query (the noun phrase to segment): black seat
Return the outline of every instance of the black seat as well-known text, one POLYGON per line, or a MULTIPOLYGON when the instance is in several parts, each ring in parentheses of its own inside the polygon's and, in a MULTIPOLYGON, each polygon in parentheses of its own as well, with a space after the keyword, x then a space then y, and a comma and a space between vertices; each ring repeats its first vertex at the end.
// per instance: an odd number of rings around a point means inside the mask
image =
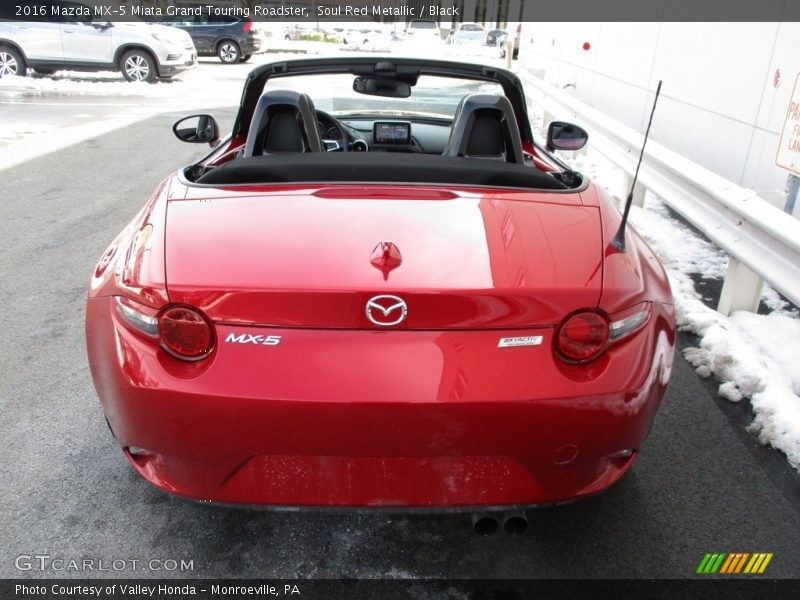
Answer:
POLYGON ((446 156, 455 156, 492 159, 517 164, 524 164, 521 140, 511 104, 505 96, 494 94, 476 93, 465 96, 458 105, 453 121, 450 137, 443 153, 446 156))
POLYGON ((274 154, 316 152, 323 152, 323 147, 317 126, 316 112, 310 98, 305 94, 287 90, 273 90, 263 93, 256 106, 249 130, 244 152, 245 157, 258 156, 264 154, 274 154))

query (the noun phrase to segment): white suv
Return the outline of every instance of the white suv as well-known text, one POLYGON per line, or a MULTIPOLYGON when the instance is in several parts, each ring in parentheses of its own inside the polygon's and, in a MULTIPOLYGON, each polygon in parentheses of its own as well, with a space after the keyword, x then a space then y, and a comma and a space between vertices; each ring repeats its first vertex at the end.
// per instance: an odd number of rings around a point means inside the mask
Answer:
MULTIPOLYGON (((194 44, 188 33, 174 28, 140 22, 118 22, 94 21, 91 16, 60 17, 58 21, 30 21, 31 17, 17 16, 14 4, 4 2, 0 9, 0 77, 8 75, 25 75, 28 67, 45 74, 61 69, 92 71, 119 70, 128 81, 154 81, 158 78, 168 78, 196 65, 197 55, 194 44)), ((57 4, 68 9, 83 5, 65 0, 48 0, 47 6, 57 4)), ((75 11, 65 10, 64 14, 75 11)))

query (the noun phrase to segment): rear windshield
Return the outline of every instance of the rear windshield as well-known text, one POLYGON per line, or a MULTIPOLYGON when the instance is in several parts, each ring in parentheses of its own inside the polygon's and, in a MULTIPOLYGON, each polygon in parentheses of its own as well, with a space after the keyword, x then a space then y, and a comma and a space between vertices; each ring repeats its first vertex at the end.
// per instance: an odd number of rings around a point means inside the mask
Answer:
POLYGON ((461 28, 463 32, 464 31, 483 31, 483 27, 481 25, 475 24, 463 24, 461 28))
POLYGON ((409 28, 424 29, 438 29, 438 25, 433 21, 413 21, 409 24, 409 28))

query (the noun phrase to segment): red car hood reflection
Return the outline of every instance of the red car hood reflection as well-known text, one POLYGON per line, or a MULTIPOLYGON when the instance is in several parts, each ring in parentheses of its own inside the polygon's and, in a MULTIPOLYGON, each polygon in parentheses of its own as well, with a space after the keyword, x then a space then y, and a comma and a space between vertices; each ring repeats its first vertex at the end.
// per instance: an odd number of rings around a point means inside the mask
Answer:
POLYGON ((166 242, 166 273, 170 301, 198 306, 217 322, 323 328, 376 328, 366 319, 364 307, 371 297, 381 294, 396 294, 408 303, 408 316, 396 329, 503 328, 553 325, 571 310, 597 305, 601 289, 601 231, 598 208, 577 204, 578 194, 456 193, 377 186, 263 193, 215 192, 219 197, 171 201, 168 208, 166 242), (377 243, 392 241, 402 256, 401 264, 389 272, 378 269, 370 261, 377 243))

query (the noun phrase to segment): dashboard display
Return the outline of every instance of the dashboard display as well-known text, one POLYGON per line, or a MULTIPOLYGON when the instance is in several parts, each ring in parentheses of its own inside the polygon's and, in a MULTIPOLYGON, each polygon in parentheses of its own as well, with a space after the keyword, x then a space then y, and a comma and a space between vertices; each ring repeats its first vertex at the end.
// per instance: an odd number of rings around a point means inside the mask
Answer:
POLYGON ((373 128, 373 142, 376 144, 401 145, 411 145, 411 124, 408 122, 375 122, 373 128))

